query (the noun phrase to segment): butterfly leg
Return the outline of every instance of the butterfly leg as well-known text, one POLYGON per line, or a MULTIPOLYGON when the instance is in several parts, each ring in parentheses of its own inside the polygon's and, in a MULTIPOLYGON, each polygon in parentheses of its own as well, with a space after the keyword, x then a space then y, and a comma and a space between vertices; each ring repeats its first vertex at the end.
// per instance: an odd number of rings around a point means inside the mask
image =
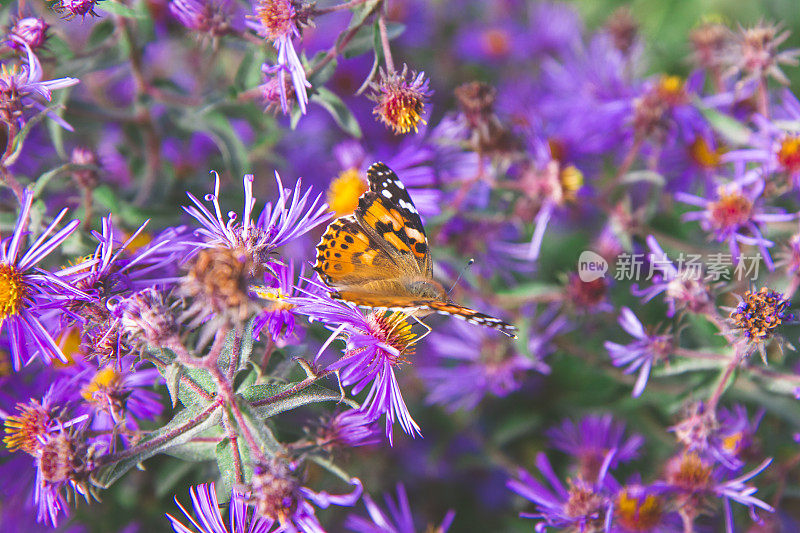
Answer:
POLYGON ((412 314, 408 316, 411 316, 418 323, 423 326, 426 330, 424 334, 423 334, 417 339, 417 343, 424 339, 427 335, 431 333, 432 329, 432 328, 423 322, 413 314, 412 314))

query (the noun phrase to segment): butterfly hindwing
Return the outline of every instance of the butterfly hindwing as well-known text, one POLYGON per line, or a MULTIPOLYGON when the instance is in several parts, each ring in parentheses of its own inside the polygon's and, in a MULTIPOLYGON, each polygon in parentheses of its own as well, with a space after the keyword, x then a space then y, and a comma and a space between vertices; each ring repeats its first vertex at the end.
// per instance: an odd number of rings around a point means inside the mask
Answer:
POLYGON ((396 256, 409 266, 413 266, 418 273, 432 277, 432 266, 426 234, 420 217, 405 187, 394 172, 382 163, 375 163, 367 171, 370 189, 360 198, 355 214, 362 227, 373 233, 376 240, 391 254, 396 256))
POLYGON ((356 286, 372 280, 382 280, 388 277, 399 276, 402 272, 391 256, 371 238, 352 215, 337 219, 330 224, 317 247, 317 253, 314 268, 328 285, 334 288, 356 286))

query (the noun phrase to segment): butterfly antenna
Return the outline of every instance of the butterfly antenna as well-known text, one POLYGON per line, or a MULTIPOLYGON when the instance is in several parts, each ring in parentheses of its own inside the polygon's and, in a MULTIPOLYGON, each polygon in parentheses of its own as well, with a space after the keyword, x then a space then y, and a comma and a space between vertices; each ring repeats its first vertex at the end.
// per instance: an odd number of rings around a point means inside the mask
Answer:
POLYGON ((474 258, 470 258, 467 263, 459 274, 451 287, 447 292, 448 297, 450 294, 457 285, 464 275, 469 267, 475 262, 474 258))

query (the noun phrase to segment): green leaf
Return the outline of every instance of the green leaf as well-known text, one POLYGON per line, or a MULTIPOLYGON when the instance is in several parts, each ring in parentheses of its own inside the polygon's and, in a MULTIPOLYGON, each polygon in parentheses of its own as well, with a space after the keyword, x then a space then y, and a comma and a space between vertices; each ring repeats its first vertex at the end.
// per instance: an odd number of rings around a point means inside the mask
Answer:
POLYGON ((178 430, 199 414, 188 408, 180 411, 164 426, 148 434, 137 443, 136 448, 155 440, 159 440, 158 444, 127 457, 101 471, 96 479, 97 484, 106 488, 114 483, 133 467, 147 459, 159 453, 168 453, 169 448, 187 443, 195 436, 209 429, 219 422, 221 415, 221 410, 217 409, 203 421, 195 426, 179 432, 178 430))
POLYGON ((672 376, 701 371, 715 370, 725 366, 727 362, 723 360, 718 361, 710 359, 682 359, 678 361, 653 370, 652 375, 658 377, 663 377, 672 376))
MULTIPOLYGON (((308 81, 310 82, 313 87, 320 87, 326 83, 333 75, 338 64, 338 60, 335 58, 331 60, 320 69, 312 74, 308 81)), ((312 60, 310 64, 314 65, 318 63, 327 56, 327 51, 319 51, 312 60)))
POLYGON ((94 25, 87 41, 88 48, 95 48, 103 42, 114 33, 115 27, 113 21, 109 19, 105 19, 94 25))
POLYGON ((144 18, 143 14, 131 8, 120 3, 109 0, 105 0, 97 4, 96 7, 108 13, 128 18, 144 18))
POLYGON ((734 145, 745 145, 749 140, 752 133, 750 129, 743 123, 728 115, 722 113, 714 109, 697 105, 699 110, 710 124, 714 130, 721 134, 727 141, 734 145))
MULTIPOLYGON (((240 481, 236 477, 236 456, 235 458, 236 451, 232 445, 230 439, 226 438, 216 445, 215 453, 216 459, 220 474, 220 479, 222 486, 220 489, 221 494, 230 494, 232 486, 240 481)), ((249 453, 247 459, 241 455, 247 450, 243 447, 244 439, 237 438, 239 462, 243 470, 245 463, 252 463, 249 460, 249 453)))
MULTIPOLYGON (((253 409, 257 417, 261 419, 269 418, 283 412, 295 409, 301 406, 313 403, 331 401, 339 402, 342 398, 341 394, 318 384, 313 384, 299 391, 263 405, 253 405, 253 409)), ((244 389, 239 393, 242 399, 252 404, 262 402, 290 389, 298 383, 288 384, 258 384, 244 389)))
POLYGON ((319 104, 328 111, 338 126, 347 133, 356 138, 361 138, 362 133, 357 121, 352 113, 338 96, 324 87, 320 87, 315 94, 310 97, 310 100, 319 104))
POLYGON ((173 446, 164 451, 164 454, 186 461, 197 462, 212 460, 216 460, 216 446, 223 436, 223 432, 221 426, 217 425, 194 437, 188 442, 173 446))
POLYGON ((240 398, 238 402, 239 407, 246 425, 251 434, 259 445, 261 450, 265 455, 272 456, 282 453, 283 449, 281 445, 274 436, 272 432, 265 422, 259 418, 257 411, 240 398))

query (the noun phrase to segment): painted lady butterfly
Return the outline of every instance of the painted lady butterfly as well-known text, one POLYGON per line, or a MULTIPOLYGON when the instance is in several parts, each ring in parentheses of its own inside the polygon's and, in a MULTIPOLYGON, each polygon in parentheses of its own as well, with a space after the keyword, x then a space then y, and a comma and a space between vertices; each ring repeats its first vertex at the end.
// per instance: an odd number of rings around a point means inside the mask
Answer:
POLYGON ((471 323, 494 328, 508 336, 516 338, 517 328, 501 320, 451 302, 442 286, 432 278, 433 265, 421 219, 405 187, 396 174, 383 163, 377 162, 368 169, 369 190, 361 196, 354 214, 338 218, 330 224, 317 247, 316 263, 313 268, 334 291, 331 296, 361 306, 408 312, 418 316, 434 312, 455 316, 471 323))

